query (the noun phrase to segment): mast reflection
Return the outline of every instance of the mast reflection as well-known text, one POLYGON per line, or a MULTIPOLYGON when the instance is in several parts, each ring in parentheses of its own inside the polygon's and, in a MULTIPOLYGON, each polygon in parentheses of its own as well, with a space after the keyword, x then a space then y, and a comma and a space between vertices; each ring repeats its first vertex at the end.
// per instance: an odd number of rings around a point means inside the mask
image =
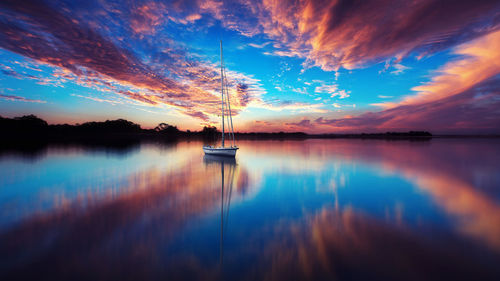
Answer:
POLYGON ((224 245, 224 229, 227 233, 229 214, 230 206, 233 187, 235 175, 237 164, 235 158, 221 156, 209 155, 204 155, 204 161, 205 165, 216 165, 220 166, 221 176, 221 193, 220 236, 220 264, 221 270, 223 265, 224 245), (228 169, 227 177, 225 173, 226 165, 228 169))

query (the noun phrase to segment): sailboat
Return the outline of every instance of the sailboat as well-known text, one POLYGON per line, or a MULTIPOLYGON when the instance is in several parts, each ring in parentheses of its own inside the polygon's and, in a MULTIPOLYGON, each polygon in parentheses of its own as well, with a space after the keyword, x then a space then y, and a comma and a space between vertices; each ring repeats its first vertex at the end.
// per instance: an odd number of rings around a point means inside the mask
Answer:
POLYGON ((234 127, 233 129, 232 114, 230 104, 229 93, 227 89, 227 85, 225 79, 225 73, 223 56, 222 41, 220 41, 221 70, 221 117, 222 137, 221 146, 217 147, 211 146, 204 146, 203 148, 205 155, 217 155, 222 156, 235 157, 236 153, 239 148, 235 144, 234 127), (229 138, 230 146, 225 146, 225 112, 227 112, 226 117, 227 124, 229 131, 229 138))

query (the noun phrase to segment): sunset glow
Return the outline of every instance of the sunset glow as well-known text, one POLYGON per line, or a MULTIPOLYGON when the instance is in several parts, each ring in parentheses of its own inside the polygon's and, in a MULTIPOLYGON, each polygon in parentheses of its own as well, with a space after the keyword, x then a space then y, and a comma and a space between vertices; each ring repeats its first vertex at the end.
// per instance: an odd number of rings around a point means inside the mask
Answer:
POLYGON ((220 79, 219 64, 219 40, 223 41, 230 94, 236 132, 302 131, 310 133, 377 132, 405 130, 423 130, 445 134, 499 134, 500 127, 500 3, 496 1, 441 1, 435 0, 413 1, 329 1, 303 0, 294 1, 246 0, 224 1, 181 0, 177 1, 68 1, 2 0, 0 4, 0 116, 7 117, 34 114, 51 123, 78 123, 123 118, 150 129, 163 122, 175 125, 181 129, 199 130, 206 125, 219 126, 220 79))

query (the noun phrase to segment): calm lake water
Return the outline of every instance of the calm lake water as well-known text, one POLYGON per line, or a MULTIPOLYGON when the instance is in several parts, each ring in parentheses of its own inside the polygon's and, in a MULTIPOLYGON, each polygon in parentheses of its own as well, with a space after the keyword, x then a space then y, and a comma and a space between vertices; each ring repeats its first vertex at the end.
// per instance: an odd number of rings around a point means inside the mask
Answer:
POLYGON ((355 280, 500 280, 500 141, 484 139, 435 139, 429 141, 341 140, 273 141, 240 141, 240 150, 235 160, 203 157, 201 142, 181 142, 173 144, 143 144, 125 148, 49 147, 33 152, 1 152, 0 160, 0 280, 355 280))

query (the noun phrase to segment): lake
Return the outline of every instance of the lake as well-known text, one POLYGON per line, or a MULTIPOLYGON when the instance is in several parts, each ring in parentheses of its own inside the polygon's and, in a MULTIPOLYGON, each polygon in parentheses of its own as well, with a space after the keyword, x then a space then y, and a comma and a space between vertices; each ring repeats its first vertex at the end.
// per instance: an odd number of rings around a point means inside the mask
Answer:
POLYGON ((186 141, 169 144, 144 143, 125 147, 50 146, 28 151, 2 151, 0 157, 0 280, 478 280, 500 280, 500 139, 434 139, 426 141, 335 139, 329 140, 242 141, 236 159, 203 157, 201 141, 186 141))

